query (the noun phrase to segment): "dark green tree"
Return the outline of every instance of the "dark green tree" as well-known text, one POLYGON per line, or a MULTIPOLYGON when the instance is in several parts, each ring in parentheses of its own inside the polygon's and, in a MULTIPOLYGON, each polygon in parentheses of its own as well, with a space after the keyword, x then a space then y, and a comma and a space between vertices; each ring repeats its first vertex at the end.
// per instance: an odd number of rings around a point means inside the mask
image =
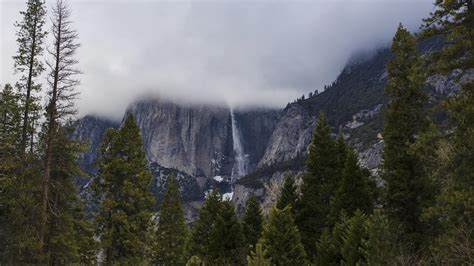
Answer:
POLYGON ((199 211, 199 214, 197 219, 194 223, 192 228, 191 235, 189 242, 187 246, 187 252, 189 256, 198 256, 202 261, 207 261, 209 257, 210 243, 210 233, 216 222, 218 211, 221 205, 221 197, 216 187, 206 196, 206 199, 203 205, 199 211))
MULTIPOLYGON (((54 140, 50 145, 51 153, 54 155, 51 157, 50 186, 48 197, 49 206, 47 214, 47 221, 43 248, 42 261, 53 265, 83 262, 92 263, 95 259, 93 233, 93 227, 91 222, 86 220, 83 203, 79 197, 79 192, 74 182, 75 177, 83 175, 77 160, 78 154, 83 150, 81 144, 74 139, 70 138, 73 128, 68 125, 58 125, 54 140)), ((40 147, 43 156, 45 142, 43 138, 43 134, 41 134, 40 147)))
POLYGON ((20 146, 21 151, 25 153, 30 141, 33 141, 34 123, 34 119, 38 119, 38 99, 33 93, 41 91, 41 84, 34 82, 44 70, 44 66, 41 58, 43 51, 43 42, 47 32, 43 30, 46 12, 44 5, 44 1, 40 0, 28 0, 26 11, 19 12, 23 17, 21 21, 14 24, 17 29, 17 37, 18 49, 17 54, 13 57, 14 62, 15 73, 21 73, 20 79, 16 85, 21 93, 22 109, 22 132, 20 146))
POLYGON ((271 260, 267 257, 267 252, 263 249, 262 244, 256 244, 255 251, 256 252, 252 251, 251 253, 247 258, 247 265, 250 266, 271 266, 271 260))
POLYGON ((32 156, 32 154, 25 159, 21 148, 22 126, 22 116, 21 95, 15 92, 9 84, 6 84, 0 94, 0 263, 16 265, 15 264, 33 263, 40 252, 38 242, 37 225, 37 212, 35 207, 39 198, 37 198, 38 192, 36 188, 40 187, 38 175, 33 174, 38 172, 38 163, 37 156, 32 156), (28 159, 28 163, 22 164, 27 161, 28 159))
POLYGON ((284 209, 289 204, 292 208, 292 210, 296 210, 293 208, 296 208, 298 199, 297 188, 295 184, 295 176, 293 175, 286 175, 284 181, 284 183, 279 196, 277 200, 276 207, 280 209, 284 209))
POLYGON ((103 249, 106 263, 123 263, 136 264, 144 261, 149 228, 155 199, 149 189, 151 179, 151 175, 148 169, 139 129, 132 114, 128 113, 122 127, 118 130, 110 129, 105 133, 100 148, 100 153, 98 161, 99 171, 94 183, 97 198, 100 203, 100 209, 96 217, 96 228, 97 234, 100 238, 100 247, 103 249))
POLYGON ((235 213, 232 201, 225 201, 221 202, 216 219, 215 223, 210 233, 210 241, 209 250, 210 264, 217 265, 239 265, 244 263, 245 257, 244 238, 241 225, 235 213))
MULTIPOLYGON (((435 177, 441 188, 440 192, 437 196, 435 205, 425 210, 424 219, 438 222, 439 231, 431 245, 432 253, 438 256, 437 264, 444 264, 448 263, 469 265, 474 263, 472 228, 474 228, 474 205, 471 201, 474 197, 474 140, 474 80, 466 79, 461 85, 461 91, 456 95, 448 98, 443 104, 448 113, 448 133, 442 141, 437 153, 440 155, 438 161, 441 166, 433 171, 435 177)), ((470 71, 474 68, 474 19, 474 2, 466 0, 460 1, 437 1, 435 11, 424 21, 422 37, 443 36, 444 44, 442 48, 430 54, 427 61, 432 73, 449 74, 456 70, 461 72, 470 71)))
POLYGON ((184 254, 185 248, 185 244, 188 232, 185 222, 183 210, 181 204, 181 196, 179 190, 177 181, 175 176, 170 176, 168 179, 166 191, 164 194, 160 209, 160 213, 159 220, 154 242, 154 255, 153 262, 159 265, 181 265, 186 262, 184 254))
POLYGON ((373 200, 371 190, 373 186, 367 176, 358 164, 357 155, 353 150, 348 151, 344 169, 343 170, 341 183, 334 197, 332 208, 333 217, 337 217, 341 211, 345 211, 348 215, 352 215, 358 209, 366 213, 370 213, 373 207, 373 200))
POLYGON ((421 135, 427 128, 429 124, 424 108, 427 97, 422 90, 423 76, 420 68, 419 57, 414 37, 400 24, 394 38, 391 49, 394 55, 388 66, 388 80, 385 90, 390 99, 385 111, 383 136, 385 145, 383 152, 382 177, 385 181, 386 189, 384 196, 385 205, 390 218, 403 225, 407 241, 415 243, 415 250, 419 247, 424 226, 420 220, 421 211, 429 202, 431 195, 426 176, 421 165, 421 159, 411 151, 412 147, 417 140, 417 136, 421 135))
POLYGON ((340 180, 339 157, 336 142, 331 136, 331 131, 324 114, 320 113, 318 123, 314 131, 312 141, 308 148, 308 157, 306 163, 309 172, 303 176, 303 183, 301 187, 301 197, 299 201, 297 213, 297 222, 302 238, 302 242, 307 253, 311 258, 315 256, 316 247, 315 246, 320 235, 325 227, 332 227, 329 217, 330 215, 330 203, 334 193, 339 185, 340 180))
POLYGON ((300 234, 292 216, 291 207, 288 206, 281 210, 274 207, 271 211, 269 215, 268 221, 263 230, 262 237, 259 241, 266 253, 268 257, 274 265, 304 265, 306 262, 306 254, 303 246, 301 242, 300 234))
POLYGON ((255 195, 253 193, 247 201, 246 206, 245 213, 243 218, 243 222, 242 226, 245 243, 245 248, 249 250, 253 250, 257 242, 261 235, 263 220, 262 211, 259 203, 255 195))

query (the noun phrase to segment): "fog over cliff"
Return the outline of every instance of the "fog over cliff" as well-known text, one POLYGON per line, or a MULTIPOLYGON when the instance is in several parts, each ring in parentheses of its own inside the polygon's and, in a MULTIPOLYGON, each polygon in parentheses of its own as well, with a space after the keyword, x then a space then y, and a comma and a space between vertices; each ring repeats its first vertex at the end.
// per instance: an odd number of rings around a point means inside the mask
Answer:
MULTIPOLYGON (((141 95, 156 96, 187 102, 228 104, 232 106, 259 106, 282 107, 289 101, 332 82, 353 53, 368 51, 388 44, 399 22, 403 23, 414 32, 433 8, 432 0, 425 0, 283 1, 78 1, 72 1, 74 25, 78 30, 82 44, 78 56, 83 73, 80 98, 78 104, 80 114, 94 113, 116 118, 121 117, 128 104, 141 95)), ((24 1, 1 1, 1 58, 0 83, 14 82, 12 56, 16 51, 14 21, 21 18, 18 12, 24 8, 24 1)))

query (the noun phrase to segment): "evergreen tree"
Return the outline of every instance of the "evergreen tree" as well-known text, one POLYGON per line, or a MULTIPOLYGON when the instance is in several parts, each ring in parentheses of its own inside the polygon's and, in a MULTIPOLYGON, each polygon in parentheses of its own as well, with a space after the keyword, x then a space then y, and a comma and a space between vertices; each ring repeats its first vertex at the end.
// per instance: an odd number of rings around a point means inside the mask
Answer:
POLYGON ((357 157, 354 151, 350 150, 347 155, 345 166, 343 170, 341 183, 336 192, 333 202, 334 202, 332 208, 333 217, 337 217, 342 210, 346 212, 348 215, 352 215, 357 209, 361 210, 365 213, 370 213, 373 206, 373 199, 371 198, 370 187, 370 181, 358 164, 357 157))
POLYGON ((14 23, 17 28, 17 37, 18 49, 17 54, 13 57, 15 72, 21 74, 20 80, 16 85, 21 93, 22 109, 23 114, 22 121, 22 129, 20 147, 22 154, 26 153, 26 148, 30 141, 33 142, 33 136, 30 132, 34 132, 34 125, 33 120, 38 118, 38 100, 33 93, 41 91, 41 84, 35 82, 35 79, 40 76, 44 69, 43 63, 40 58, 43 52, 43 43, 46 33, 43 29, 45 22, 45 17, 46 13, 43 0, 28 0, 26 11, 19 12, 23 17, 22 21, 14 23))
MULTIPOLYGON (((433 172, 442 190, 437 196, 435 205, 424 212, 425 219, 437 221, 439 232, 431 246, 432 253, 439 256, 437 263, 442 264, 450 263, 457 264, 474 264, 474 259, 472 229, 474 225, 474 205, 471 201, 474 197, 474 136, 474 83, 473 79, 467 79, 461 86, 461 91, 456 95, 447 99, 443 106, 448 111, 449 133, 442 141, 438 153, 441 166, 433 172)), ((474 2, 466 0, 461 1, 438 1, 434 12, 425 20, 422 35, 426 37, 441 35, 445 41, 442 48, 430 54, 428 58, 428 64, 433 73, 449 74, 455 70, 468 71, 474 69, 474 41, 472 37, 474 33, 474 2)))
POLYGON ((159 265, 178 265, 183 264, 186 262, 184 257, 185 245, 187 234, 187 228, 185 222, 183 210, 181 204, 181 196, 178 188, 178 184, 175 176, 170 176, 168 179, 166 191, 164 194, 160 209, 160 215, 155 240, 154 257, 153 262, 159 265))
POLYGON ((336 143, 337 156, 338 166, 339 171, 340 169, 340 175, 345 167, 347 155, 350 151, 350 150, 346 143, 342 132, 340 132, 337 138, 336 143))
POLYGON ((250 266, 271 266, 271 260, 267 257, 267 252, 263 249, 262 244, 256 244, 255 251, 256 252, 251 252, 250 256, 247 256, 247 265, 250 266))
POLYGON ((303 246, 301 242, 300 234, 292 216, 291 207, 287 206, 282 211, 274 207, 271 211, 269 215, 268 221, 263 230, 262 237, 259 241, 272 263, 276 265, 304 265, 306 262, 306 254, 303 246))
POLYGON ((245 248, 250 250, 254 249, 257 242, 261 235, 263 220, 262 211, 260 205, 257 200, 256 195, 252 194, 247 201, 245 213, 243 219, 243 226, 242 224, 244 238, 245 242, 245 248))
POLYGON ((198 219, 194 223, 192 228, 191 235, 187 249, 187 253, 192 256, 194 255, 199 257, 202 261, 207 261, 209 253, 210 247, 210 233, 216 222, 218 211, 221 205, 221 197, 216 187, 206 196, 206 199, 203 205, 199 211, 198 219))
MULTIPOLYGON (((279 196, 277 200, 276 207, 279 209, 283 209, 288 205, 290 205, 292 209, 296 208, 296 205, 298 198, 295 182, 295 177, 292 175, 286 175, 285 178, 284 183, 279 196)), ((295 214, 294 212, 293 210, 293 214, 295 214)))
POLYGON ((98 161, 99 171, 94 184, 97 198, 100 202, 100 210, 96 217, 96 226, 97 234, 100 238, 100 245, 104 252, 105 263, 123 263, 134 264, 143 262, 146 248, 148 228, 151 220, 154 203, 154 198, 149 189, 151 175, 147 167, 147 163, 139 129, 132 114, 128 113, 122 127, 118 130, 110 129, 105 133, 100 149, 100 155, 98 161))
MULTIPOLYGON (((47 63, 49 70, 47 82, 49 87, 48 94, 48 103, 46 109, 46 122, 44 123, 42 135, 42 146, 43 174, 40 211, 40 245, 43 246, 47 240, 48 220, 54 219, 48 209, 48 203, 52 197, 51 193, 52 185, 58 180, 53 180, 52 174, 57 166, 53 165, 56 160, 62 160, 59 158, 55 158, 55 149, 61 145, 65 138, 62 123, 75 114, 74 101, 77 94, 76 88, 80 82, 74 77, 80 73, 75 67, 78 62, 75 58, 76 50, 80 46, 77 42, 78 35, 76 31, 71 28, 71 11, 64 0, 58 0, 52 10, 52 28, 53 50, 48 50, 51 58, 47 63)), ((48 260, 50 250, 46 250, 48 260)), ((67 178, 63 182, 70 182, 67 178)))
POLYGON ((414 37, 400 24, 394 38, 391 50, 395 56, 388 65, 388 80, 385 90, 391 100, 385 110, 384 133, 384 143, 382 171, 382 176, 386 184, 385 203, 389 216, 397 222, 403 225, 407 242, 415 242, 415 249, 419 248, 423 226, 420 219, 422 209, 429 201, 430 194, 427 190, 427 184, 426 175, 422 170, 420 158, 411 152, 412 145, 416 142, 418 136, 426 130, 428 125, 427 117, 423 109, 426 97, 421 88, 423 80, 419 66, 419 55, 416 49, 414 37))
MULTIPOLYGON (((85 219, 84 207, 82 202, 79 197, 79 192, 74 182, 74 178, 83 174, 77 162, 77 156, 82 150, 82 144, 69 137, 73 129, 68 125, 63 126, 58 126, 54 142, 51 142, 51 152, 53 155, 51 158, 50 185, 48 201, 49 205, 47 215, 47 229, 45 233, 45 240, 43 246, 43 261, 54 265, 61 264, 65 264, 83 261, 90 263, 95 260, 92 222, 85 219)), ((43 137, 41 137, 40 144, 40 151, 45 151, 43 137)))
POLYGON ((367 220, 367 216, 361 211, 358 209, 348 221, 344 232, 342 238, 340 250, 342 258, 341 265, 362 265, 366 264, 365 258, 362 249, 364 241, 367 239, 367 234, 365 225, 367 220))
POLYGON ((210 241, 209 250, 210 264, 222 265, 231 264, 231 265, 238 264, 236 265, 243 264, 245 259, 244 250, 244 239, 240 222, 235 214, 234 207, 231 201, 226 201, 222 202, 217 215, 215 223, 210 233, 210 241))
POLYGON ((6 84, 0 94, 0 263, 16 265, 15 264, 33 263, 39 253, 37 226, 36 205, 38 200, 37 195, 39 185, 37 176, 32 173, 38 172, 37 165, 38 165, 36 156, 29 155, 25 160, 21 147, 22 127, 22 116, 21 95, 17 94, 9 84, 6 84))
POLYGON ((326 227, 331 227, 332 225, 329 219, 330 213, 330 209, 329 205, 334 193, 338 186, 340 181, 340 171, 338 161, 339 156, 335 140, 331 138, 331 132, 325 117, 321 112, 318 119, 318 123, 313 135, 312 143, 308 146, 308 157, 306 163, 309 172, 303 176, 303 183, 301 189, 301 198, 298 205, 297 216, 297 222, 307 254, 311 257, 315 257, 316 243, 322 231, 326 227))
POLYGON ((395 225, 391 224, 387 216, 383 214, 381 210, 375 210, 373 214, 368 218, 365 224, 367 235, 367 239, 362 242, 362 251, 365 259, 368 265, 392 265, 397 259, 395 250, 397 249, 398 240, 395 232, 397 229, 395 225))

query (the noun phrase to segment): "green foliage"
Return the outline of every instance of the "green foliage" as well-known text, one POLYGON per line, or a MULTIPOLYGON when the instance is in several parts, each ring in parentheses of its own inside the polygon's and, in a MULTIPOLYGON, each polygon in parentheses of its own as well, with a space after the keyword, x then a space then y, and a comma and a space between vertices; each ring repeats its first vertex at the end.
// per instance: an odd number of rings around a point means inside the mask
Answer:
POLYGON ((368 265, 392 265, 396 260, 396 255, 395 251, 397 248, 397 242, 398 240, 395 232, 397 228, 392 224, 390 222, 387 216, 383 214, 381 210, 375 210, 366 222, 367 239, 363 241, 362 248, 366 261, 368 265))
POLYGON ((341 183, 335 194, 332 206, 332 216, 336 217, 343 209, 348 215, 352 215, 357 210, 361 210, 365 213, 370 213, 372 209, 374 200, 372 197, 371 188, 372 188, 371 181, 358 164, 357 156, 355 152, 350 149, 347 153, 347 159, 343 170, 341 183))
POLYGON ((279 209, 283 209, 287 206, 289 205, 294 211, 296 207, 298 198, 297 189, 297 188, 295 184, 295 176, 291 175, 286 175, 284 181, 284 183, 279 196, 277 200, 276 207, 279 209))
MULTIPOLYGON (((77 262, 86 260, 90 263, 94 262, 95 257, 94 253, 93 228, 90 221, 86 220, 83 206, 77 188, 74 183, 74 178, 82 173, 77 162, 77 154, 82 151, 82 144, 68 137, 68 132, 73 129, 66 126, 62 126, 57 129, 54 139, 50 142, 51 154, 50 187, 48 195, 49 208, 47 213, 48 229, 44 246, 46 259, 55 264, 63 264, 71 262, 77 262)), ((40 150, 45 150, 44 139, 40 140, 40 150)))
MULTIPOLYGON (((439 163, 430 170, 441 189, 436 198, 435 204, 424 211, 423 218, 428 221, 435 221, 439 229, 430 246, 434 262, 438 264, 464 264, 468 265, 474 263, 474 245, 472 228, 474 228, 474 205, 472 200, 474 196, 474 105, 474 83, 473 79, 464 81, 459 94, 449 98, 442 105, 448 111, 449 133, 439 143, 435 159, 439 163)), ((467 1, 436 1, 436 9, 425 21, 421 37, 442 36, 445 40, 445 45, 439 50, 432 53, 427 59, 430 72, 446 74, 456 70, 472 70, 474 66, 474 41, 472 37, 474 33, 474 3, 467 1)))
POLYGON ((174 175, 168 178, 167 188, 162 200, 160 210, 160 215, 154 243, 154 251, 153 262, 159 265, 177 265, 185 263, 184 250, 185 252, 185 243, 187 236, 187 229, 181 204, 181 198, 176 178, 174 175))
POLYGON ((39 98, 34 93, 41 90, 41 83, 35 81, 44 70, 43 60, 41 58, 43 51, 43 42, 47 33, 43 29, 46 13, 44 0, 28 0, 26 4, 26 11, 21 11, 22 20, 15 23, 18 47, 17 54, 13 56, 15 73, 21 73, 20 80, 15 84, 21 94, 22 110, 22 126, 20 147, 22 151, 22 155, 26 151, 26 147, 34 142, 35 124, 39 117, 40 107, 39 98))
POLYGON ((242 227, 235 213, 233 204, 229 201, 224 201, 219 205, 221 205, 217 212, 218 212, 215 223, 211 230, 209 237, 210 241, 209 250, 210 264, 222 265, 229 264, 242 264, 245 259, 244 237, 242 233, 242 227))
POLYGON ((151 176, 147 168, 147 164, 139 130, 132 115, 128 113, 122 126, 119 130, 109 129, 105 134, 100 149, 101 153, 98 161, 99 169, 97 177, 94 184, 97 198, 100 202, 100 210, 96 217, 96 227, 97 233, 100 237, 100 246, 104 251, 106 263, 141 263, 144 259, 148 235, 147 234, 152 214, 154 199, 149 190, 151 176))
POLYGON ((360 265, 365 263, 364 255, 362 252, 362 246, 363 242, 367 237, 365 225, 367 217, 361 210, 357 210, 354 214, 348 221, 344 232, 341 239, 341 251, 342 259, 341 264, 346 265, 360 265))
POLYGON ((253 193, 247 201, 246 205, 245 214, 244 213, 242 228, 245 241, 245 248, 250 250, 254 249, 257 242, 261 235, 263 220, 262 211, 259 203, 255 195, 253 193))
POLYGON ((186 266, 199 266, 203 265, 203 264, 200 258, 196 256, 192 256, 188 261, 186 264, 186 266))
POLYGON ((414 38, 401 24, 393 40, 392 49, 394 57, 388 65, 388 80, 385 90, 391 99, 385 111, 383 160, 382 169, 382 176, 386 184, 384 199, 389 216, 397 222, 403 225, 407 242, 413 242, 415 249, 420 248, 424 226, 420 220, 422 208, 429 202, 432 195, 428 190, 426 175, 421 165, 422 161, 417 154, 412 153, 411 149, 420 134, 427 130, 429 124, 426 113, 423 108, 426 101, 426 96, 422 90, 423 78, 419 60, 419 55, 416 49, 414 38))
POLYGON ((250 266, 268 266, 272 265, 270 260, 267 255, 267 252, 263 249, 262 244, 256 244, 255 251, 256 252, 251 252, 250 256, 247 256, 247 265, 250 266))
POLYGON ((327 227, 321 235, 316 245, 317 249, 316 265, 361 265, 365 264, 365 257, 362 249, 367 237, 366 225, 367 217, 362 211, 358 210, 351 217, 347 216, 343 210, 331 231, 327 227))
POLYGON ((306 163, 309 172, 303 176, 303 184, 301 187, 301 195, 297 212, 297 223, 302 236, 302 241, 309 256, 313 258, 316 249, 315 245, 320 235, 325 227, 332 226, 328 218, 331 210, 329 206, 334 193, 338 186, 340 181, 340 170, 339 165, 341 158, 338 152, 338 146, 332 137, 329 126, 324 115, 321 113, 318 119, 318 124, 313 134, 312 142, 308 149, 308 156, 306 163))
POLYGON ((262 237, 258 242, 267 253, 268 258, 271 260, 272 264, 279 265, 304 265, 306 262, 306 254, 303 245, 302 245, 299 231, 295 224, 292 214, 290 205, 281 210, 273 207, 269 215, 268 221, 264 227, 262 237))
POLYGON ((207 195, 205 202, 199 211, 198 219, 194 223, 192 228, 191 235, 188 245, 187 249, 187 253, 191 255, 196 255, 204 261, 208 260, 209 253, 211 240, 210 239, 210 234, 212 229, 215 225, 217 217, 218 211, 221 205, 221 197, 216 187, 207 195))

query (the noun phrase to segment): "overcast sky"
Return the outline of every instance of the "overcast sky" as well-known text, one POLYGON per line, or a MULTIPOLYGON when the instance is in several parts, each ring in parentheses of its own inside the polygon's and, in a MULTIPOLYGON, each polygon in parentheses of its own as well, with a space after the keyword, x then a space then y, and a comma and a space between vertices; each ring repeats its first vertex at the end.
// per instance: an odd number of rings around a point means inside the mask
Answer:
MULTIPOLYGON (((78 31, 82 46, 78 52, 79 67, 85 73, 81 76, 80 97, 77 103, 80 115, 91 113, 117 118, 121 116, 128 104, 138 97, 163 97, 193 102, 223 103, 235 106, 264 106, 280 107, 305 93, 318 89, 334 80, 352 54, 362 51, 369 51, 388 44, 399 22, 416 32, 421 22, 433 9, 433 0, 367 0, 261 1, 224 0, 206 1, 116 1, 109 0, 75 1, 71 3, 74 26, 78 31)), ((1 63, 0 84, 18 80, 13 74, 11 57, 16 50, 14 22, 21 19, 19 12, 25 8, 25 1, 0 0, 1 63)), ((48 9, 53 1, 46 1, 48 9)))

